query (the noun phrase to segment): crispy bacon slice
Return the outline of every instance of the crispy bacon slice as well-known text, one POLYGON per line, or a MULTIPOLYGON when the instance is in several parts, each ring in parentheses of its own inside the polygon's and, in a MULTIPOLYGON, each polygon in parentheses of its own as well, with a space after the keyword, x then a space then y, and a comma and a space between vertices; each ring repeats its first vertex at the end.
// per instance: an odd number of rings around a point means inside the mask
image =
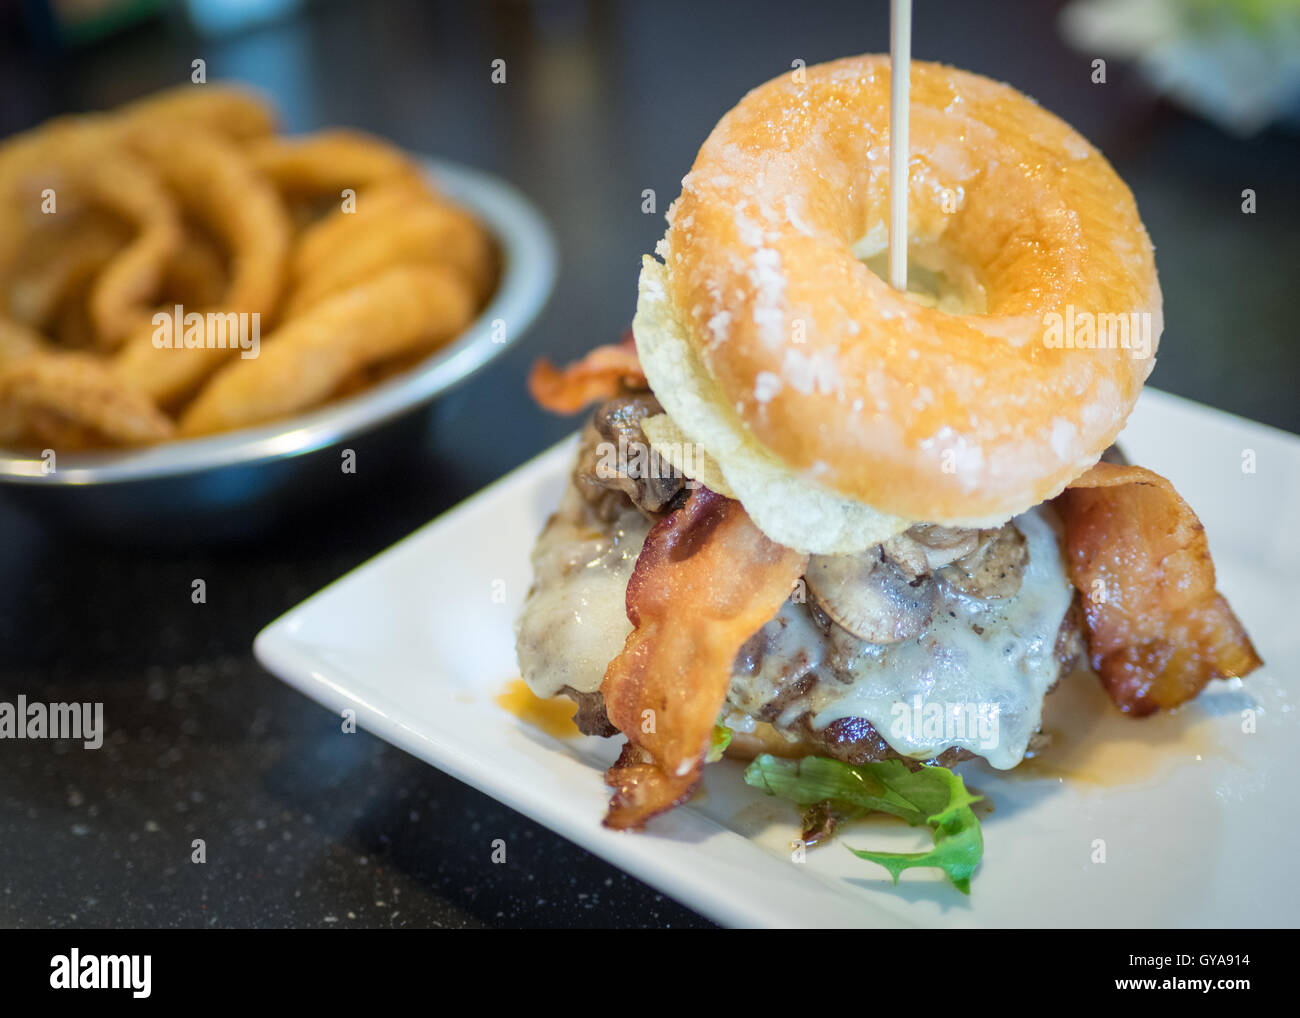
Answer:
POLYGON ((615 789, 604 824, 618 829, 640 827, 651 817, 683 802, 696 786, 730 679, 733 662, 742 644, 776 614, 805 569, 808 557, 770 541, 752 522, 740 504, 701 486, 695 489, 684 506, 654 525, 647 538, 627 588, 627 614, 634 627, 621 653, 610 663, 601 686, 610 720, 629 740, 605 781, 615 789))
POLYGON ((1176 706, 1196 696, 1211 678, 1243 676, 1262 664, 1242 625, 1215 586, 1215 573, 1203 525, 1167 479, 1144 468, 1101 462, 1072 483, 1054 502, 1065 523, 1068 568, 1073 583, 1080 593, 1085 611, 1091 663, 1115 704, 1138 717, 1176 706))
POLYGON ((620 343, 597 347, 580 360, 560 370, 544 357, 535 362, 528 378, 528 389, 534 400, 545 409, 560 414, 574 414, 588 404, 618 396, 624 387, 643 388, 647 386, 632 337, 629 332, 620 343))

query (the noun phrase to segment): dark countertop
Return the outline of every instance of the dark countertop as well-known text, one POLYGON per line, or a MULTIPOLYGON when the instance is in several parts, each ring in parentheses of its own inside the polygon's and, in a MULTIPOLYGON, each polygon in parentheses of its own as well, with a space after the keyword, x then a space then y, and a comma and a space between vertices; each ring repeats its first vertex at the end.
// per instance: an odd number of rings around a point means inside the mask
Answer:
MULTIPOLYGON (((662 214, 709 128, 747 89, 803 60, 888 48, 886 3, 750 4, 698 1, 615 4, 541 3, 530 17, 522 4, 320 4, 300 19, 213 43, 158 24, 58 61, 39 60, 10 37, 0 50, 3 134, 65 111, 108 106, 183 79, 195 55, 205 56, 211 78, 241 77, 275 94, 292 129, 353 123, 411 147, 480 166, 513 181, 551 217, 561 245, 562 277, 547 313, 518 347, 432 409, 422 441, 394 470, 360 481, 354 494, 246 542, 175 550, 107 545, 23 516, 0 497, 0 700, 103 701, 109 735, 98 753, 55 742, 0 741, 0 926, 690 926, 705 920, 503 806, 366 734, 338 740, 336 717, 265 673, 249 652, 254 635, 266 622, 571 430, 573 423, 541 414, 524 398, 523 375, 539 352, 565 359, 618 336, 632 315, 639 258, 663 232, 662 214), (489 63, 507 60, 507 85, 490 84, 489 63), (494 837, 510 845, 508 865, 491 864, 494 837), (192 578, 207 580, 208 603, 190 603, 192 578), (207 841, 207 864, 190 863, 192 838, 207 841), (656 189, 659 214, 641 213, 643 189, 656 189)), ((1243 142, 1150 98, 1127 67, 1113 61, 1106 86, 1089 82, 1090 57, 1064 47, 1055 28, 1055 7, 1030 0, 994 4, 919 2, 914 52, 1008 80, 1072 122, 1107 154, 1133 189, 1157 249, 1167 321, 1153 385, 1293 431, 1300 430, 1299 355, 1289 325, 1300 202, 1294 185, 1300 139, 1277 131, 1243 142), (1260 212, 1242 215, 1240 191, 1255 188, 1260 212)))

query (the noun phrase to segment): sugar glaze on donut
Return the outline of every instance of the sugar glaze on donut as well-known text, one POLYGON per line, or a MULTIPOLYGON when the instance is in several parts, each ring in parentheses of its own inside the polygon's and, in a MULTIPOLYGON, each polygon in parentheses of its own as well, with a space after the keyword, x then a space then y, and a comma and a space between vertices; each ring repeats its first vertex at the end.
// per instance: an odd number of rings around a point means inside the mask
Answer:
POLYGON ((634 332, 648 380, 673 421, 708 452, 761 527, 745 493, 752 464, 780 473, 835 519, 797 543, 812 550, 848 551, 877 542, 913 520, 971 526, 999 522, 1051 497, 1096 461, 1122 427, 1150 370, 1163 322, 1152 248, 1131 194, 1101 154, 1068 125, 1007 85, 935 63, 912 63, 909 247, 915 264, 946 279, 949 298, 931 307, 891 288, 863 262, 884 248, 888 213, 889 57, 871 54, 807 68, 800 81, 790 73, 756 88, 722 118, 703 146, 670 212, 668 233, 644 268, 634 332), (1118 322, 1134 314, 1149 316, 1146 351, 1118 344, 1128 333, 1097 334, 1087 350, 1049 340, 1048 318, 1118 322))

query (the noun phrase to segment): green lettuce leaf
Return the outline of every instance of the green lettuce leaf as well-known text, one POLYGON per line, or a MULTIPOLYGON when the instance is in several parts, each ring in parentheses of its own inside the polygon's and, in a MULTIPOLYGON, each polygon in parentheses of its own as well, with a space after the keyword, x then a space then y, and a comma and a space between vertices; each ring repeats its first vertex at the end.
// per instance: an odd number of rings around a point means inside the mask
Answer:
POLYGON ((983 845, 979 822, 970 806, 981 799, 967 790, 960 776, 945 768, 934 766, 911 770, 897 759, 856 766, 818 756, 789 761, 764 754, 756 758, 745 771, 746 783, 806 807, 824 803, 853 818, 877 811, 895 816, 913 826, 928 825, 933 830, 934 846, 927 852, 897 853, 849 849, 854 855, 885 867, 896 884, 902 871, 917 866, 941 868, 960 892, 968 894, 970 878, 982 857, 983 845))

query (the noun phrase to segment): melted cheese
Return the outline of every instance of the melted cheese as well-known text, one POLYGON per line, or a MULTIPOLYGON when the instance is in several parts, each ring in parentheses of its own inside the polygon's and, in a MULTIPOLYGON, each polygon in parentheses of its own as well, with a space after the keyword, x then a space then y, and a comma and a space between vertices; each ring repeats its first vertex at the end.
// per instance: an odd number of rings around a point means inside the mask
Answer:
POLYGON ((620 652, 632 628, 625 610, 627 584, 651 524, 637 511, 629 509, 606 531, 596 530, 582 519, 580 494, 570 485, 557 512, 544 529, 533 552, 534 583, 516 626, 516 650, 522 676, 536 695, 543 698, 555 697, 565 685, 584 693, 598 690, 609 662, 620 652))
MULTIPOLYGON (((1040 723, 1043 698, 1060 673, 1054 643, 1073 594, 1064 570, 1054 514, 1040 507, 1013 520, 1026 538, 1028 558, 1019 594, 1006 602, 981 602, 954 595, 943 598, 930 628, 916 638, 886 647, 849 640, 850 653, 836 658, 837 676, 827 666, 832 649, 805 605, 788 602, 766 628, 771 639, 757 669, 738 659, 726 706, 732 727, 748 728, 744 721, 802 675, 815 674, 819 679, 808 693, 791 700, 774 725, 788 727, 807 711, 817 731, 841 718, 866 718, 898 752, 923 760, 952 747, 967 749, 1003 770, 1018 764, 1040 723), (981 732, 972 710, 990 719, 981 732), (915 720, 898 712, 900 702, 914 712, 915 720)), ((636 512, 625 513, 606 534, 581 523, 579 495, 570 487, 560 510, 544 530, 533 556, 535 582, 518 625, 517 651, 523 676, 537 695, 550 698, 566 685, 584 693, 598 690, 608 663, 619 653, 631 629, 625 613, 626 585, 650 525, 636 512)))
POLYGON ((1073 596, 1061 556, 1055 521, 1049 510, 1038 508, 1013 519, 1027 541, 1028 559, 1018 595, 1005 602, 984 602, 953 595, 942 597, 930 627, 917 637, 891 646, 857 642, 835 662, 839 675, 830 674, 828 642, 804 605, 788 603, 770 626, 772 638, 755 674, 734 677, 728 705, 750 714, 801 673, 816 672, 821 679, 806 695, 791 699, 773 723, 780 730, 808 711, 815 731, 843 718, 865 718, 899 754, 928 760, 951 746, 969 750, 1002 770, 1016 766, 1023 757, 1031 736, 1040 727, 1043 698, 1060 673, 1055 653, 1056 637, 1073 596))

